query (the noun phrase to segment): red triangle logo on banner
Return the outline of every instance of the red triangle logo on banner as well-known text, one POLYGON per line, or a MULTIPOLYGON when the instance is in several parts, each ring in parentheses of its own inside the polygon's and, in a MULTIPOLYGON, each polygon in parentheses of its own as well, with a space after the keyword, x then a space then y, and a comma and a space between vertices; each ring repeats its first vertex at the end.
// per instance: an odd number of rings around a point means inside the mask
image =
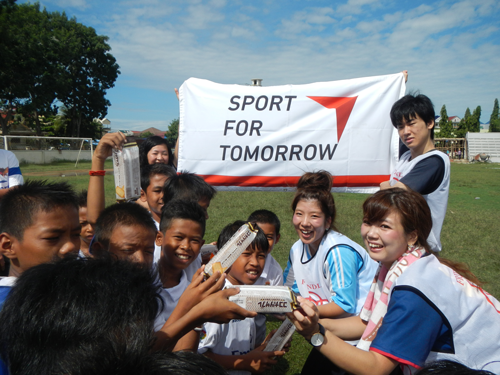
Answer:
POLYGON ((337 130, 338 140, 339 142, 342 135, 357 98, 358 97, 336 97, 314 96, 307 96, 311 99, 329 109, 336 109, 337 113, 337 130))

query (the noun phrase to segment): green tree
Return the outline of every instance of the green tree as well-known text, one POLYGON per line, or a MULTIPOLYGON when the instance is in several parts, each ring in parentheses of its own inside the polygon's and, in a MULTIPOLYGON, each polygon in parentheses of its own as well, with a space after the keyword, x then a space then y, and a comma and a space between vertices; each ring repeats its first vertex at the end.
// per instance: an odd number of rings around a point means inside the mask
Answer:
POLYGON ((477 106, 475 110, 473 112, 471 117, 470 118, 470 124, 468 130, 471 132, 480 132, 480 125, 481 107, 479 106, 477 106))
POLYGON ((469 108, 467 108, 463 118, 461 120, 455 133, 457 138, 464 138, 466 134, 469 130, 469 128, 471 124, 471 113, 469 108))
POLYGON ((492 132, 500 132, 500 126, 499 107, 499 103, 497 97, 494 102, 494 105, 492 113, 490 117, 490 122, 489 131, 492 132))
POLYGON ((439 134, 439 138, 452 138, 453 136, 453 132, 452 134, 453 129, 452 124, 449 120, 445 104, 444 106, 443 104, 440 114, 439 128, 440 128, 439 134))
POLYGON ((110 47, 107 43, 108 37, 97 35, 94 29, 76 22, 75 18, 68 20, 65 15, 56 14, 55 20, 64 25, 63 33, 58 36, 61 61, 60 70, 61 84, 58 90, 58 98, 69 110, 69 117, 72 123, 67 135, 80 136, 82 126, 87 126, 92 123, 94 118, 105 118, 110 103, 105 97, 106 91, 114 86, 115 81, 119 73, 118 66, 114 57, 109 53, 110 47))
POLYGON ((140 136, 142 138, 146 138, 156 135, 148 131, 145 132, 141 133, 140 136))
POLYGON ((168 128, 167 132, 165 134, 167 138, 168 143, 171 148, 175 148, 176 143, 179 135, 178 131, 179 123, 179 118, 172 120, 169 125, 168 128))
POLYGON ((5 135, 8 131, 7 125, 15 110, 33 114, 35 120, 34 124, 37 134, 41 135, 41 125, 39 121, 39 115, 53 112, 53 105, 57 100, 65 105, 68 110, 67 117, 71 120, 66 128, 66 135, 80 136, 96 127, 92 123, 94 118, 105 116, 110 102, 105 98, 106 90, 113 86, 119 72, 115 59, 109 52, 110 48, 106 36, 98 36, 93 29, 76 22, 76 18, 68 19, 65 13, 40 11, 39 4, 11 4, 13 1, 5 1, 11 5, 0 7, 0 48, 2 55, 0 62, 0 104, 6 115, 5 119, 0 120, 5 135))

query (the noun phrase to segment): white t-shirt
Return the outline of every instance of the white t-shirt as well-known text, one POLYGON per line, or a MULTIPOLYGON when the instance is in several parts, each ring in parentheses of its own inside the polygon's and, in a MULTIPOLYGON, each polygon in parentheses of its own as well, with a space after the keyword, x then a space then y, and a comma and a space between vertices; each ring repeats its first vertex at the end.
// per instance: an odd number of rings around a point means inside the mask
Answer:
POLYGON ((19 163, 14 153, 10 151, 6 150, 0 150, 0 189, 7 189, 11 187, 23 184, 24 180, 19 167, 19 163))
POLYGON ((263 271, 261 275, 255 283, 254 285, 261 285, 282 286, 283 284, 283 271, 281 267, 277 261, 273 258, 271 254, 268 254, 266 258, 265 266, 263 271))
MULTIPOLYGON (((256 331, 254 318, 247 318, 243 320, 233 320, 226 324, 208 323, 204 324, 202 333, 200 337, 200 342, 198 352, 202 354, 210 350, 216 354, 229 356, 230 355, 243 355, 249 352, 255 348, 256 331)), ((231 370, 227 372, 232 375, 246 375, 252 373, 245 371, 241 371, 231 370)), ((225 287, 232 284, 226 280, 225 287)))
POLYGON ((450 177, 450 165, 449 156, 438 150, 432 150, 428 152, 410 160, 412 152, 408 151, 402 155, 394 170, 391 175, 390 183, 392 187, 399 181, 400 181, 421 194, 427 202, 431 211, 432 221, 432 229, 427 240, 432 250, 437 252, 441 250, 440 234, 446 213, 448 200, 450 177), (412 183, 405 180, 410 178, 415 181, 425 181, 436 177, 425 175, 427 170, 431 167, 419 168, 418 164, 433 160, 433 166, 442 160, 444 167, 444 173, 441 181, 438 181, 437 188, 428 194, 415 187, 412 183))
MULTIPOLYGON (((177 304, 178 300, 189 285, 189 281, 184 270, 182 272, 181 278, 179 284, 171 288, 161 288, 160 295, 163 302, 163 310, 160 305, 160 310, 155 320, 155 324, 154 328, 155 332, 161 329, 172 313, 177 304)), ((157 279, 157 283, 162 284, 159 276, 157 279)))

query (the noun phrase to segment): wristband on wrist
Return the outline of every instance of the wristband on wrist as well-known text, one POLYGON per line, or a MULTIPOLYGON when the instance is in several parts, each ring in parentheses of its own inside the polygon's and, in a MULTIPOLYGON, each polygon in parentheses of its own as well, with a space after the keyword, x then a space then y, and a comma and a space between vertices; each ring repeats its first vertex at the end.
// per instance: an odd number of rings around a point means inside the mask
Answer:
POLYGON ((104 176, 106 172, 103 170, 100 170, 96 171, 89 171, 89 176, 104 176))

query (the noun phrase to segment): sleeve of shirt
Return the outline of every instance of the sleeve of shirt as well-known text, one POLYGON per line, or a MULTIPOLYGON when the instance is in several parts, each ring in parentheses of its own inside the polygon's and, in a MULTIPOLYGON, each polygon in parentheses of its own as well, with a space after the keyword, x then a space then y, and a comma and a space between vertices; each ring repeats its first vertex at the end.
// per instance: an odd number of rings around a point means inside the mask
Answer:
POLYGON ((271 263, 270 274, 270 285, 275 286, 283 286, 283 271, 281 267, 277 261, 273 258, 270 259, 271 263))
POLYGON ((345 245, 338 245, 329 250, 324 265, 325 278, 330 281, 330 287, 331 301, 335 303, 348 313, 354 314, 356 312, 357 280, 358 271, 362 267, 363 263, 361 256, 352 247, 345 245))
POLYGON ((290 287, 293 291, 295 294, 300 295, 299 289, 298 289, 294 275, 293 270, 293 268, 290 257, 289 258, 284 273, 283 272, 284 285, 290 287))
POLYGON ((418 162, 409 173, 400 179, 400 182, 411 188, 413 190, 423 195, 429 194, 435 191, 439 187, 443 180, 445 171, 445 167, 443 159, 437 155, 433 155, 418 162))
POLYGON ((9 187, 11 187, 23 184, 24 180, 20 169, 18 160, 13 152, 9 152, 8 156, 9 180, 9 187))
POLYGON ((397 361, 402 364, 409 365, 416 368, 420 368, 424 363, 434 345, 444 326, 443 319, 438 311, 431 305, 420 295, 419 291, 410 287, 403 287, 399 289, 396 287, 389 302, 387 314, 385 316, 382 324, 369 350, 371 350, 397 361))
POLYGON ((210 349, 213 349, 221 338, 223 328, 223 324, 211 323, 206 323, 203 325, 203 329, 200 336, 200 342, 198 348, 198 353, 202 354, 206 352, 210 349))

